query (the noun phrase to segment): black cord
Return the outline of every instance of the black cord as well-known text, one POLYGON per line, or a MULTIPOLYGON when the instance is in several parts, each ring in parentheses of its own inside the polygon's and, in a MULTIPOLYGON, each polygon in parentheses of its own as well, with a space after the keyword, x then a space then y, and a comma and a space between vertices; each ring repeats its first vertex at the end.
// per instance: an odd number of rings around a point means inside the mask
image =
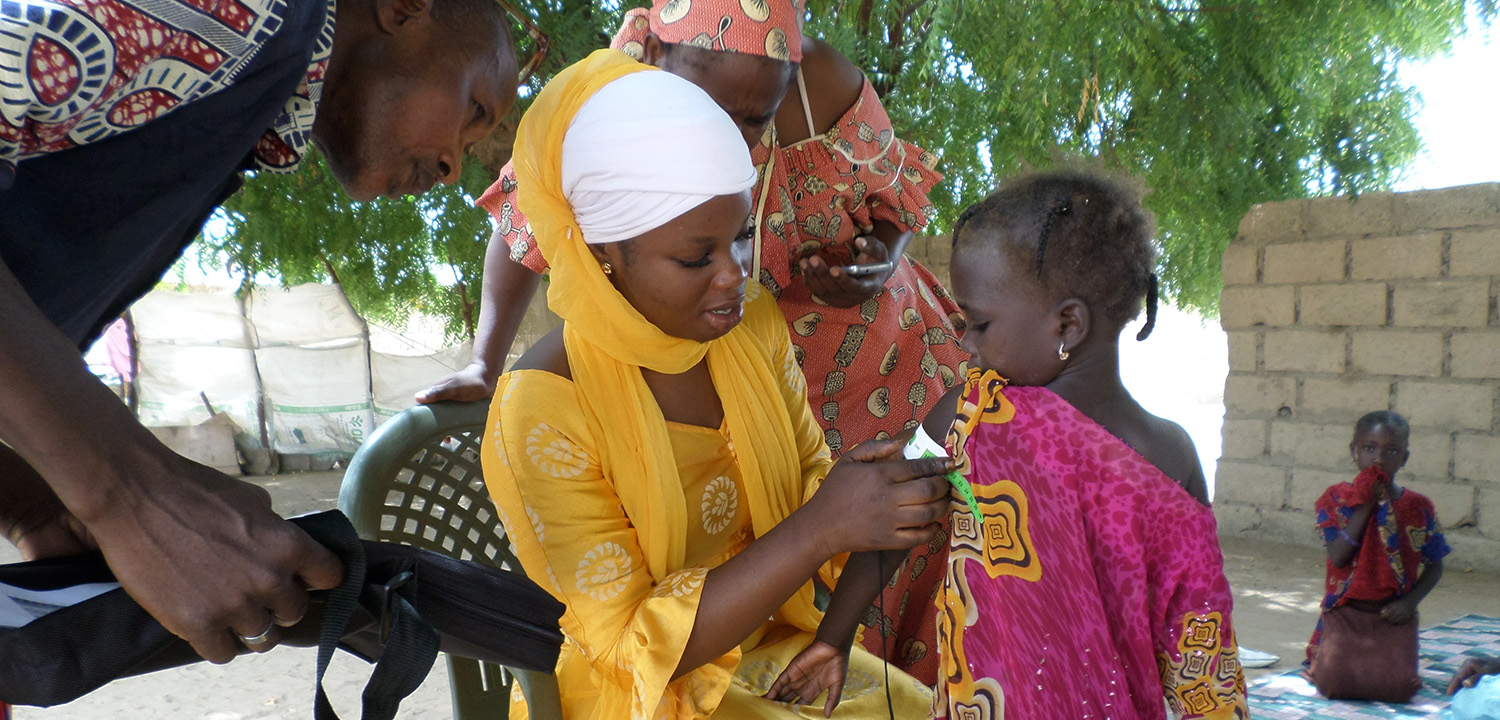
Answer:
POLYGON ((881 584, 881 589, 878 599, 879 617, 877 621, 877 630, 880 634, 881 640, 882 660, 884 668, 884 682, 889 716, 891 720, 895 720, 889 677, 889 667, 887 637, 885 633, 886 614, 884 606, 884 591, 888 581, 883 571, 883 553, 877 550, 877 571, 881 584))

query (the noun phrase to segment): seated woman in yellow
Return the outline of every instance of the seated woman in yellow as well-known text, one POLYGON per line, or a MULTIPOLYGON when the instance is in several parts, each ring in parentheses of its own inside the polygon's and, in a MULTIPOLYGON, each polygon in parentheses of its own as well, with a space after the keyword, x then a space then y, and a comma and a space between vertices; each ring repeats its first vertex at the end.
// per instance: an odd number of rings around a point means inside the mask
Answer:
MULTIPOLYGON (((485 477, 525 571, 568 606, 561 623, 569 638, 556 672, 566 718, 821 718, 824 705, 802 706, 761 698, 790 659, 813 643, 846 655, 849 671, 837 717, 876 718, 888 715, 881 663, 847 638, 815 638, 820 614, 813 606, 813 577, 834 584, 843 554, 855 550, 908 548, 927 541, 948 501, 942 461, 900 462, 896 443, 868 443, 833 462, 811 411, 784 320, 768 295, 747 304, 749 190, 757 175, 734 123, 696 85, 604 49, 558 75, 538 97, 519 127, 515 155, 521 202, 552 272, 547 301, 565 325, 535 345, 497 385, 484 452, 485 477)), ((926 716, 931 698, 925 687, 893 668, 889 687, 898 717, 926 716)))

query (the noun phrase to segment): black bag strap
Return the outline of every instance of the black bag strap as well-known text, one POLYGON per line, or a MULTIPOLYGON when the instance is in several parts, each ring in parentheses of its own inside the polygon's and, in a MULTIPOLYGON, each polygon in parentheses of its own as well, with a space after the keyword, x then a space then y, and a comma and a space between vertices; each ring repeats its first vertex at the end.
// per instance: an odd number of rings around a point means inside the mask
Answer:
MULTIPOLYGON (((430 671, 437 657, 440 636, 419 615, 405 593, 414 595, 416 578, 414 564, 411 569, 413 576, 399 586, 385 588, 386 616, 379 620, 390 625, 389 636, 363 693, 363 720, 392 720, 401 702, 418 687, 430 671)), ((343 583, 326 594, 316 669, 315 720, 340 720, 325 692, 323 680, 335 650, 360 601, 361 592, 367 584, 365 555, 361 541, 349 520, 339 511, 330 511, 293 519, 295 523, 316 540, 338 555, 344 566, 343 583)))
POLYGON ((375 667, 363 693, 363 720, 393 720, 401 701, 417 689, 431 670, 438 654, 440 641, 438 633, 420 617, 407 598, 399 594, 393 594, 390 599, 391 626, 385 649, 375 667))

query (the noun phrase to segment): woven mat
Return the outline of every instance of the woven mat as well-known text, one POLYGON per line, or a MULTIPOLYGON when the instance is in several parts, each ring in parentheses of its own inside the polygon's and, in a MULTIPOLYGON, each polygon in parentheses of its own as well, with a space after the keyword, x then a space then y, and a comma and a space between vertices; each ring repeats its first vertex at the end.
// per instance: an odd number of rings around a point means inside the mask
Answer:
POLYGON ((1374 702, 1330 701, 1318 695, 1312 685, 1300 676, 1300 669, 1258 679, 1249 684, 1249 703, 1252 717, 1267 720, 1398 720, 1436 719, 1448 703, 1445 690, 1454 673, 1469 656, 1500 657, 1500 618, 1469 615, 1420 632, 1419 670, 1424 687, 1410 703, 1403 705, 1374 702))

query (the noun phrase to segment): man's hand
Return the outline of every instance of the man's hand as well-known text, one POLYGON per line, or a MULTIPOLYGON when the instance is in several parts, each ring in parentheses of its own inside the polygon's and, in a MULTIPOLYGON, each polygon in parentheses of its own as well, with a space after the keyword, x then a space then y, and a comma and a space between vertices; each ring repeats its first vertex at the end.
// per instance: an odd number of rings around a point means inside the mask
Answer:
POLYGON ((472 363, 464 368, 440 380, 432 386, 417 393, 415 399, 417 403, 428 404, 444 401, 477 401, 490 399, 494 392, 494 378, 487 378, 488 374, 484 366, 477 363, 472 363))
POLYGON ((849 649, 841 650, 822 640, 816 640, 791 660, 764 697, 775 702, 792 702, 805 705, 810 704, 826 691, 828 695, 824 705, 824 716, 830 718, 840 701, 847 672, 849 649))
POLYGON ((231 478, 181 458, 156 477, 141 477, 133 484, 137 492, 120 492, 113 511, 92 519, 88 527, 117 578, 129 594, 169 630, 191 643, 201 657, 220 664, 235 658, 241 639, 271 633, 265 641, 248 645, 260 653, 276 645, 276 627, 292 626, 306 614, 309 589, 332 589, 342 582, 342 567, 334 555, 295 526, 272 513, 269 493, 257 486, 231 478))
POLYGON ((18 548, 24 560, 28 561, 68 555, 97 550, 97 545, 82 524, 65 506, 34 469, 9 448, 0 443, 0 498, 0 534, 18 548))
POLYGON ((1459 689, 1475 686, 1481 677, 1487 675, 1500 674, 1500 660, 1481 658, 1469 658, 1455 674, 1447 689, 1449 695, 1456 693, 1459 689))
POLYGON ((19 549, 23 560, 30 561, 96 551, 99 546, 80 522, 59 503, 55 513, 43 519, 32 517, 12 526, 7 538, 19 549))
POLYGON ((287 625, 301 618, 308 603, 307 588, 335 588, 343 579, 338 558, 293 525, 272 513, 267 492, 187 460, 165 448, 88 370, 75 346, 42 314, 6 266, 0 265, 0 369, 0 439, 6 447, 0 454, 0 529, 35 557, 68 550, 70 536, 82 544, 91 536, 127 592, 167 629, 189 641, 203 658, 222 663, 236 656, 238 637, 269 636, 250 649, 263 651, 275 645, 273 622, 287 625), (36 510, 42 487, 69 512, 36 510), (44 522, 17 523, 20 518, 42 518, 44 522))

